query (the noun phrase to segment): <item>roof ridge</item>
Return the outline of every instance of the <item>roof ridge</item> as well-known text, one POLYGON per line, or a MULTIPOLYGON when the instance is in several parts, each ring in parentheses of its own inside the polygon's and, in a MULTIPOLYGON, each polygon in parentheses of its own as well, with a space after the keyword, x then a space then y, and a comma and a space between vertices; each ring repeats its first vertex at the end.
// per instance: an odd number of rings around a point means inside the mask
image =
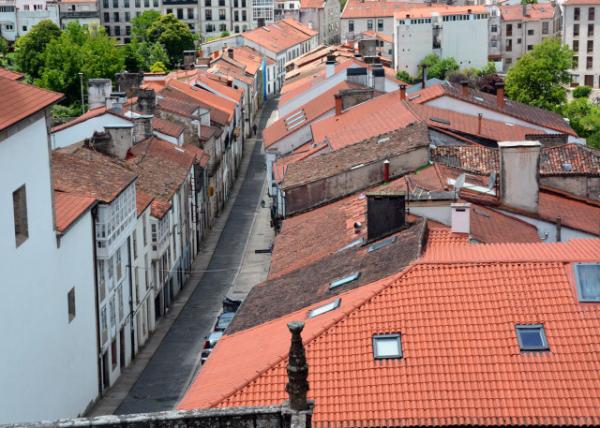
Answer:
MULTIPOLYGON (((306 347, 312 342, 338 323, 346 319, 348 314, 355 311, 359 307, 365 304, 385 289, 393 285, 389 278, 394 277, 401 277, 416 266, 413 262, 399 272, 380 279, 374 282, 352 290, 349 290, 333 297, 340 300, 345 295, 360 290, 364 287, 372 286, 374 290, 358 302, 349 307, 336 317, 333 317, 332 320, 317 331, 309 338, 303 338, 302 342, 306 347), (383 283, 376 287, 374 285, 378 283, 383 283)), ((288 357, 289 351, 275 359, 277 360, 261 370, 256 371, 255 375, 236 388, 230 393, 223 395, 220 399, 209 402, 208 407, 209 408, 221 403, 229 398, 249 385, 265 373, 274 368, 288 357)), ((233 337, 242 333, 246 333, 259 327, 280 321, 285 316, 277 318, 247 329, 239 331, 230 336, 224 336, 221 340, 233 337)), ((332 297, 322 300, 299 310, 294 312, 305 311, 307 307, 312 307, 332 298, 332 297)))

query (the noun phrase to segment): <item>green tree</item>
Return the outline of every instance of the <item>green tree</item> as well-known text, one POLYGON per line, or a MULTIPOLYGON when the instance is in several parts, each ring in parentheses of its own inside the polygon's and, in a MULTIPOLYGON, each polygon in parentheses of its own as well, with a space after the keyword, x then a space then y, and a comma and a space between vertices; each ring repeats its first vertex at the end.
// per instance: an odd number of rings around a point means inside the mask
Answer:
POLYGON ((163 73, 167 71, 167 69, 164 63, 160 61, 158 61, 156 62, 150 66, 150 72, 155 73, 163 73))
POLYGON ((548 38, 518 60, 516 64, 509 70, 506 80, 506 92, 509 98, 521 102, 549 110, 556 110, 566 102, 566 90, 564 86, 570 82, 571 78, 568 71, 571 66, 573 54, 569 47, 561 44, 559 38, 548 38))
POLYGON ((15 45, 15 61, 17 66, 20 71, 28 75, 31 80, 41 77, 44 62, 44 51, 47 45, 53 40, 57 39, 61 34, 59 27, 49 20, 44 20, 33 26, 27 34, 19 38, 15 45))
POLYGON ((451 57, 443 58, 439 58, 436 54, 432 53, 423 58, 419 64, 419 75, 421 75, 423 67, 426 66, 427 68, 427 77, 430 78, 446 79, 446 78, 450 73, 458 70, 459 66, 455 59, 451 57))
POLYGON ((588 145, 598 148, 600 148, 600 106, 594 105, 586 98, 577 98, 564 106, 562 110, 562 114, 569 119, 571 127, 575 130, 580 137, 586 138, 588 145))
POLYGON ((572 94, 574 98, 587 98, 593 89, 589 86, 579 86, 574 89, 572 94))
POLYGON ((172 67, 181 62, 183 58, 183 51, 188 50, 195 49, 194 41, 194 37, 187 25, 181 22, 171 14, 161 16, 159 20, 152 23, 147 32, 148 41, 154 43, 160 43, 165 49, 169 57, 169 65, 172 67))
POLYGON ((114 78, 116 73, 123 71, 124 67, 124 59, 123 52, 117 48, 114 39, 107 37, 102 28, 95 32, 88 34, 85 41, 82 46, 82 64, 81 71, 86 78, 114 78))
POLYGON ((132 34, 132 40, 143 42, 148 39, 148 31, 151 26, 160 19, 161 15, 159 11, 153 10, 147 10, 139 15, 133 18, 132 23, 131 36, 132 34))
POLYGON ((476 74, 480 77, 495 74, 497 73, 495 63, 490 61, 485 66, 480 69, 477 69, 476 74))
POLYGON ((420 80, 418 79, 414 79, 409 73, 404 70, 396 72, 396 78, 408 84, 410 84, 415 83, 415 80, 420 80))

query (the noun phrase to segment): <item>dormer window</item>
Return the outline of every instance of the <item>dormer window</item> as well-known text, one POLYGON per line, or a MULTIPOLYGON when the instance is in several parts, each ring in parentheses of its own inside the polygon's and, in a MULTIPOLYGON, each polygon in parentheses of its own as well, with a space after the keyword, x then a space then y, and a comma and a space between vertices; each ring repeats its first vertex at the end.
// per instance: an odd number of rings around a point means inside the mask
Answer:
POLYGON ((574 266, 579 302, 600 302, 600 264, 596 263, 579 263, 574 266))
POLYGON ((375 359, 399 359, 403 357, 401 342, 401 334, 377 334, 373 336, 373 354, 375 359))
POLYGON ((517 338, 521 351, 548 351, 549 349, 543 326, 544 325, 517 325, 516 328, 517 338))

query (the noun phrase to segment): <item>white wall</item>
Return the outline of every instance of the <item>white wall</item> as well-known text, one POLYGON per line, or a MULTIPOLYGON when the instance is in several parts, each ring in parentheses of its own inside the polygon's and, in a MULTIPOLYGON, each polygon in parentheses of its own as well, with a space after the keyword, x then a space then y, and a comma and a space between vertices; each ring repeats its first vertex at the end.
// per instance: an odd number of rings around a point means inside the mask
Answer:
POLYGON ((441 58, 454 57, 459 64, 460 68, 468 68, 473 67, 480 68, 484 66, 488 63, 488 19, 475 19, 475 15, 470 15, 470 19, 462 21, 444 21, 441 40, 441 58))
POLYGON ((397 71, 406 71, 412 76, 416 76, 418 72, 418 65, 424 57, 433 52, 432 46, 433 42, 432 23, 412 24, 400 24, 396 26, 394 33, 394 39, 396 43, 394 52, 395 58, 394 64, 397 71))
POLYGON ((65 147, 82 141, 86 138, 91 137, 95 131, 102 132, 106 126, 132 126, 131 121, 111 114, 106 113, 69 127, 51 134, 51 139, 52 149, 65 147))
POLYGON ((97 394, 96 338, 91 217, 89 213, 75 224, 62 239, 58 249, 53 223, 52 190, 50 183, 50 165, 45 118, 40 118, 20 132, 0 142, 0 206, 5 207, 4 215, 0 217, 0 252, 3 256, 0 266, 4 293, 0 303, 0 324, 2 328, 2 346, 5 351, 0 354, 0 423, 71 417, 81 414, 97 394), (17 248, 15 244, 11 193, 24 184, 26 188, 29 238, 17 248), (75 286, 76 316, 69 324, 67 292, 75 286))

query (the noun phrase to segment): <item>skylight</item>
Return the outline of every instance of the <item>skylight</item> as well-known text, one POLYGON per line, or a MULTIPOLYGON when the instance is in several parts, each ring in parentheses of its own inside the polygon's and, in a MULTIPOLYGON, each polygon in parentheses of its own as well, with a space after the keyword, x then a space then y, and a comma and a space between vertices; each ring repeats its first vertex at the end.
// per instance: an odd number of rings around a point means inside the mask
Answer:
POLYGON ((338 298, 338 299, 323 305, 312 310, 308 312, 308 318, 312 318, 323 314, 338 308, 342 300, 338 298))
POLYGON ((397 236, 393 236, 382 240, 373 244, 368 248, 368 252, 373 252, 392 244, 396 242, 397 238, 397 236))
POLYGON ((568 172, 572 171, 572 164, 570 163, 566 162, 562 164, 562 168, 563 170, 568 172))
POLYGON ((544 330, 543 325, 516 325, 517 338, 521 351, 548 351, 549 349, 544 330))
POLYGON ((474 96, 473 98, 478 101, 483 102, 484 102, 484 99, 483 98, 478 96, 474 96))
POLYGON ((329 288, 332 289, 336 288, 349 283, 356 280, 361 276, 360 272, 355 272, 351 274, 337 279, 331 282, 329 288))
POLYGON ((373 336, 373 354, 375 359, 398 359, 403 357, 400 334, 378 334, 373 336))
POLYGON ((574 265, 579 301, 581 302, 600 302, 600 264, 596 263, 582 263, 574 265))
POLYGON ((364 237, 362 237, 353 241, 341 248, 336 251, 336 252, 340 252, 345 250, 359 246, 363 244, 365 240, 364 237))

